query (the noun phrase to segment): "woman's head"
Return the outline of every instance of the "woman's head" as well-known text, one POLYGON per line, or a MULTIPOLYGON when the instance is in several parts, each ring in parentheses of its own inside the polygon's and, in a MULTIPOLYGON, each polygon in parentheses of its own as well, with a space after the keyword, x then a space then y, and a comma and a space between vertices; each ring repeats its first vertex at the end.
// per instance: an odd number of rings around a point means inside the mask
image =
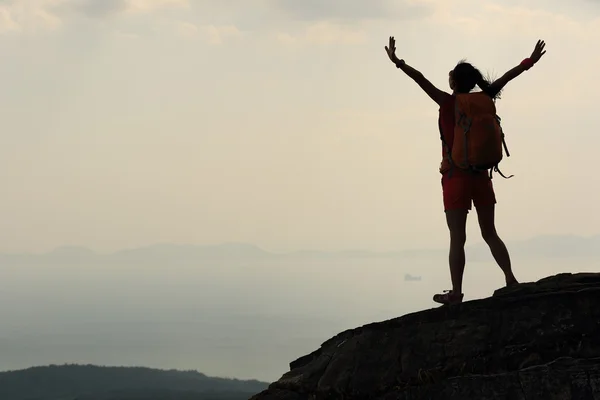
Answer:
POLYGON ((449 72, 449 85, 452 90, 457 93, 469 93, 474 89, 476 85, 480 87, 481 90, 485 92, 490 85, 490 82, 484 78, 480 71, 468 62, 462 60, 456 65, 454 69, 449 72))

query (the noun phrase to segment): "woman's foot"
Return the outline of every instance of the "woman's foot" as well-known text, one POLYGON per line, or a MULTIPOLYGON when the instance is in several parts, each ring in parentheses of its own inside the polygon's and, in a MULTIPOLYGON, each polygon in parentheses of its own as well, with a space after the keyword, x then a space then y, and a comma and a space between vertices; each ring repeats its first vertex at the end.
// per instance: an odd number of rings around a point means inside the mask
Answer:
POLYGON ((464 295, 461 293, 455 293, 450 290, 445 290, 443 294, 436 294, 433 296, 433 300, 438 303, 445 305, 451 305, 463 303, 462 302, 464 295))

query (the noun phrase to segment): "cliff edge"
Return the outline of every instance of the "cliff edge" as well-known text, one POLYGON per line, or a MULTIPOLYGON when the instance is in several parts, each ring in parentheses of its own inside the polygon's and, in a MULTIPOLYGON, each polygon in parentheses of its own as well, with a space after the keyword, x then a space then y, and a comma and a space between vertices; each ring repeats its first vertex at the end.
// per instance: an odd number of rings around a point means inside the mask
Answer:
POLYGON ((290 370, 263 392, 253 396, 250 400, 376 400, 476 400, 600 399, 600 273, 567 274, 548 277, 539 281, 497 290, 490 298, 466 302, 459 305, 432 309, 346 331, 325 342, 318 350, 291 363, 290 370))

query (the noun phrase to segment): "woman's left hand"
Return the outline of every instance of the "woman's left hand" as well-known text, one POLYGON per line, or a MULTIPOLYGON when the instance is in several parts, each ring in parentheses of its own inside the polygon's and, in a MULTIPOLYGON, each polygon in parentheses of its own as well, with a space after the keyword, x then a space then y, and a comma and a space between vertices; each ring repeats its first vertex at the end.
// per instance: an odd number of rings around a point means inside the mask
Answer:
POLYGON ((545 47, 545 42, 542 40, 538 40, 534 50, 531 55, 530 58, 534 63, 537 63, 540 59, 546 52, 544 49, 545 47))

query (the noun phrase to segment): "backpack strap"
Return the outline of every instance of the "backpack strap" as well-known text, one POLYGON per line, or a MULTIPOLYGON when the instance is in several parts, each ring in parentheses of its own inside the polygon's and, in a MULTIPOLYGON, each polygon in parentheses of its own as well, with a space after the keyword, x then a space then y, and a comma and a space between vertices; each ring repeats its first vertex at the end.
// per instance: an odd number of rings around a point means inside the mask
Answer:
MULTIPOLYGON (((438 117, 438 126, 440 133, 440 138, 446 151, 447 157, 450 165, 450 169, 448 173, 448 177, 451 177, 455 167, 456 167, 453 159, 449 145, 445 141, 441 124, 441 117, 438 117)), ((456 113, 459 112, 460 116, 456 122, 455 120, 455 125, 460 125, 464 129, 465 133, 470 129, 471 121, 463 123, 463 119, 467 116, 459 110, 458 105, 455 98, 455 107, 454 105, 455 119, 456 117, 456 113)), ((465 157, 467 154, 467 144, 465 141, 465 157)))
POLYGON ((454 162, 453 162, 450 149, 444 138, 442 128, 441 121, 441 117, 438 117, 438 126, 440 134, 440 138, 444 147, 445 148, 448 159, 450 165, 450 169, 448 173, 448 177, 451 177, 454 169, 454 162))
POLYGON ((510 157, 510 153, 506 144, 505 137, 501 124, 501 117, 498 115, 496 115, 496 119, 500 128, 502 136, 502 141, 505 152, 507 157, 510 157))
POLYGON ((462 133, 465 137, 464 144, 464 153, 465 159, 464 161, 467 166, 468 164, 468 159, 469 155, 468 148, 468 141, 466 140, 466 136, 470 130, 472 123, 472 119, 467 117, 466 113, 460 109, 458 99, 455 102, 455 126, 458 126, 462 128, 462 133))
POLYGON ((507 157, 510 157, 510 153, 506 144, 505 137, 504 139, 504 134, 502 134, 502 141, 505 152, 507 157))

